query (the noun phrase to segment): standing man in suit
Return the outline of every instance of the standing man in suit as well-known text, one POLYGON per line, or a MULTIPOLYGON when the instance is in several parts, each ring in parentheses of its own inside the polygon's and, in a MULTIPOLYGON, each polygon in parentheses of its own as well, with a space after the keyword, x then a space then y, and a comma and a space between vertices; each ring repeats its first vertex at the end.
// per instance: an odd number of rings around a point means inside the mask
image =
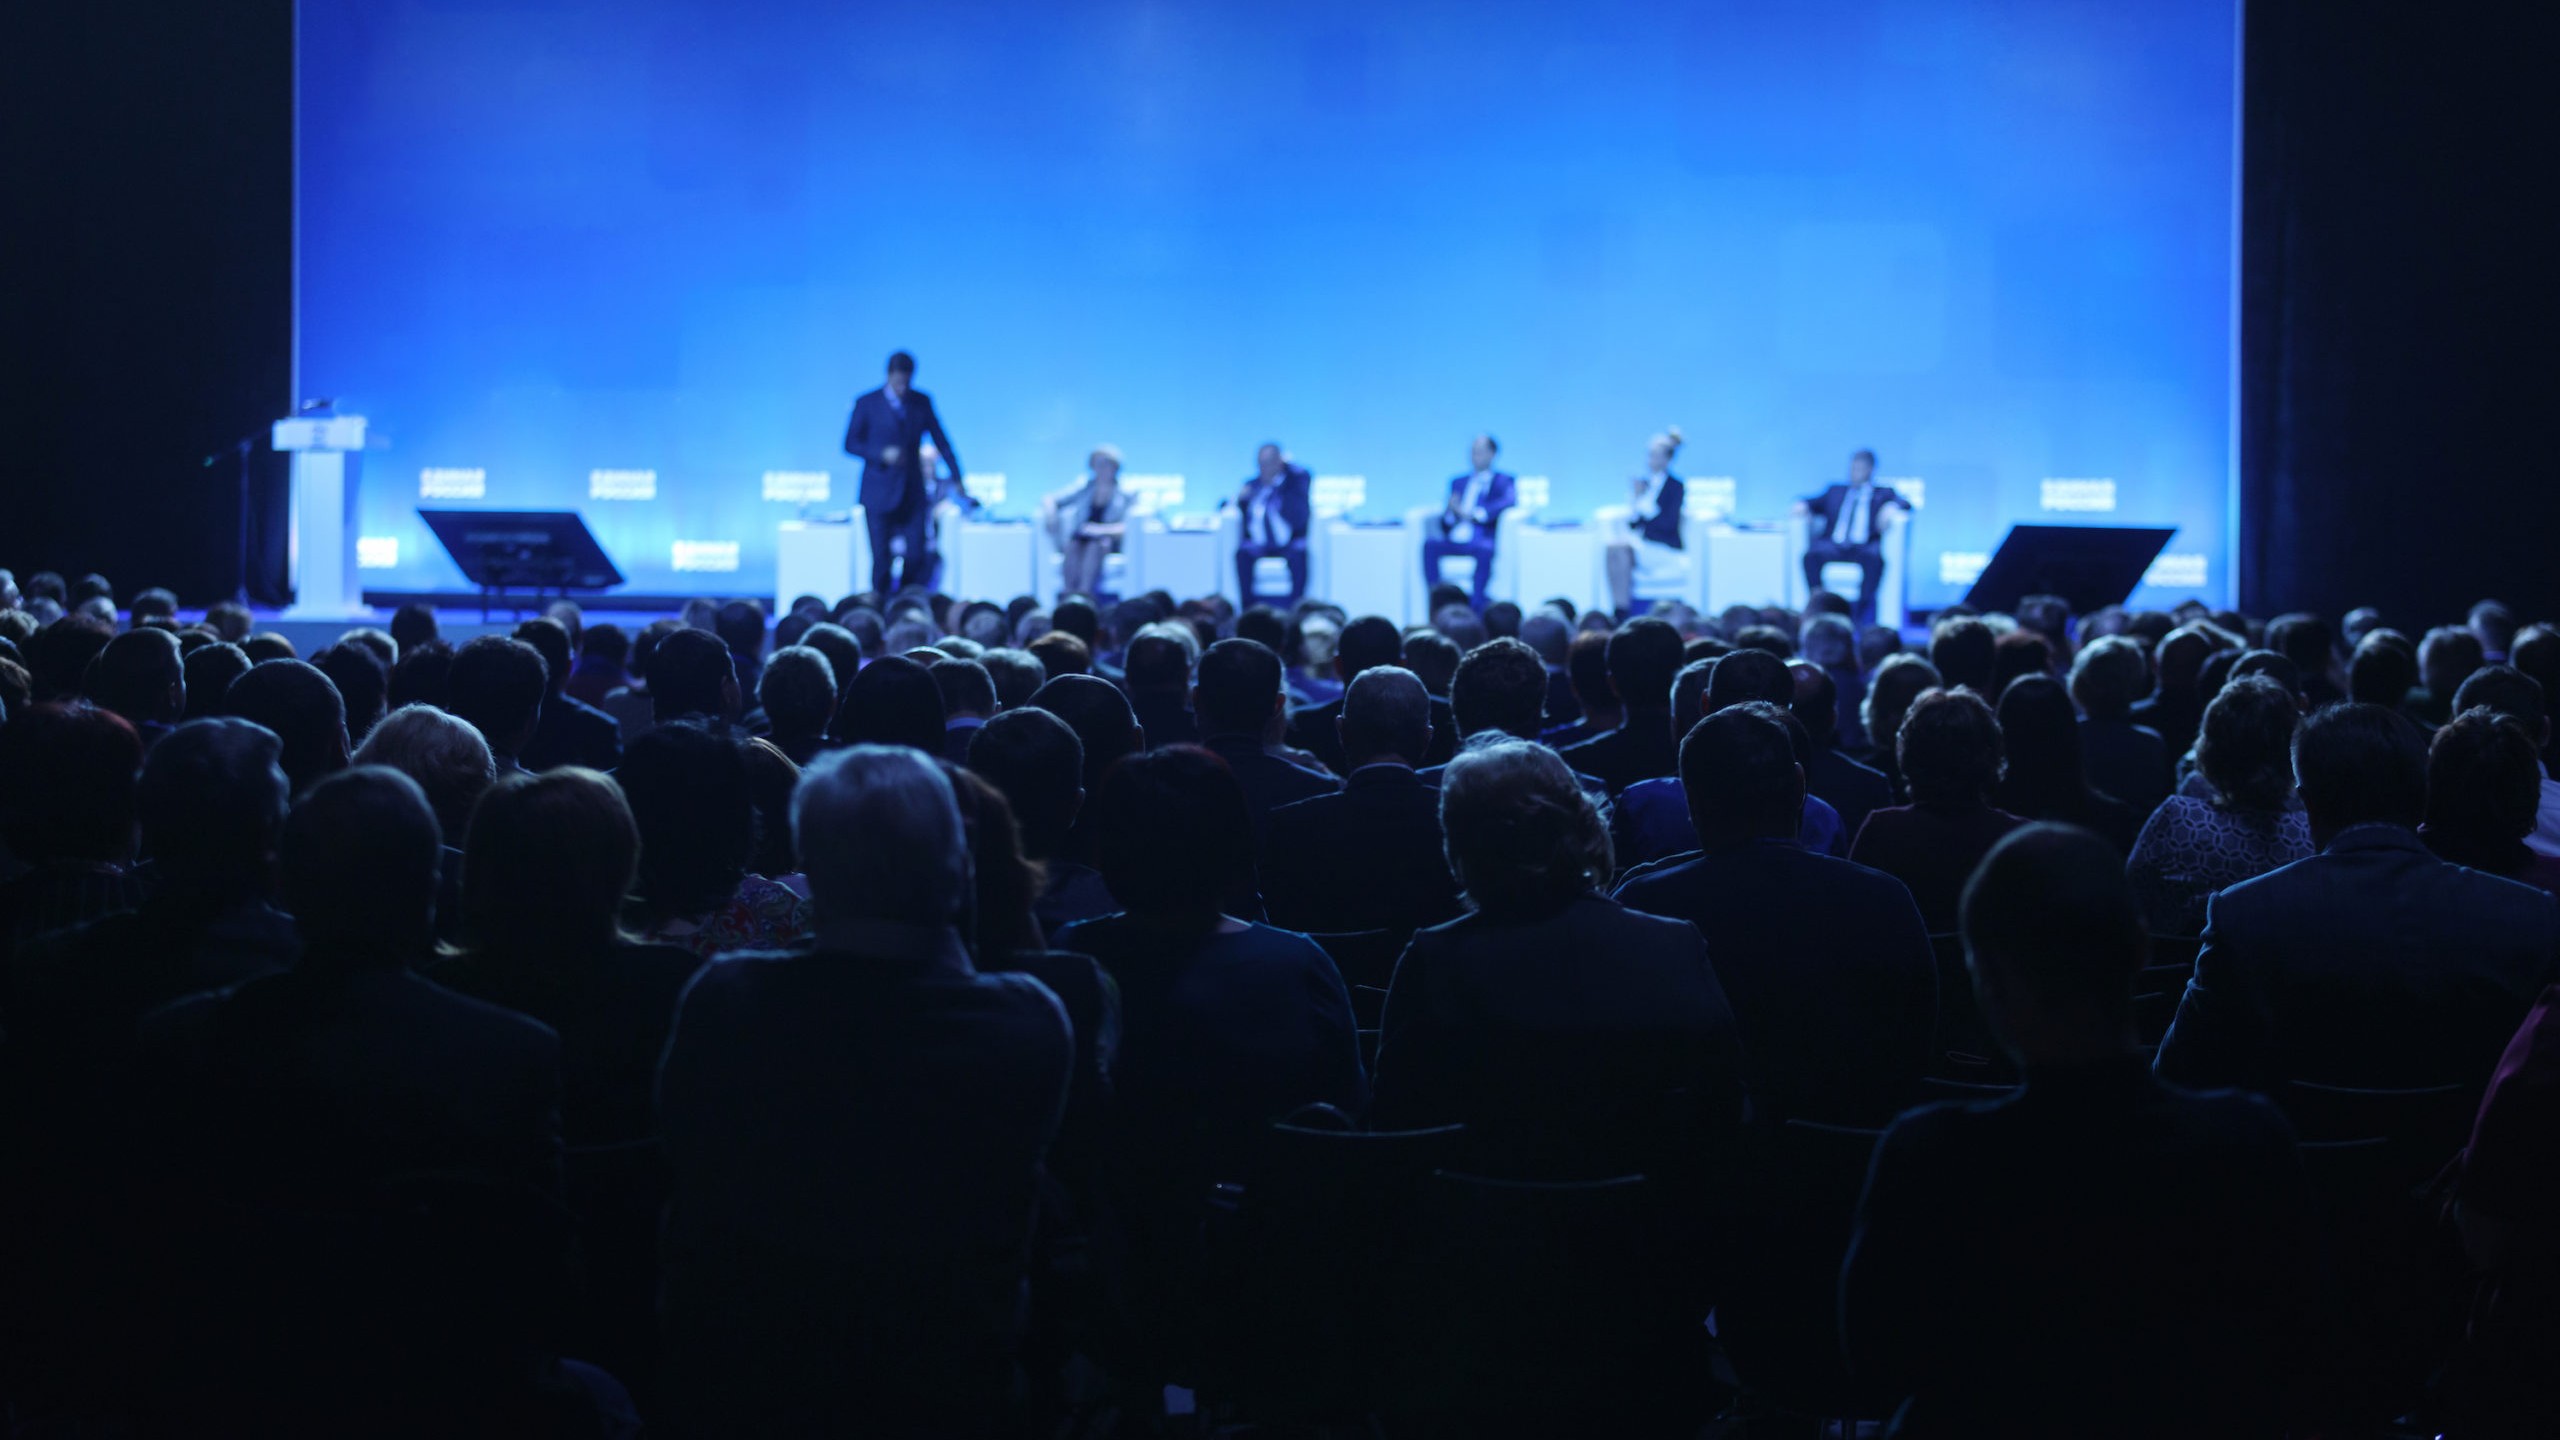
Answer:
POLYGON ((1249 607, 1258 602, 1253 578, 1257 560, 1276 555, 1286 560, 1291 587, 1282 607, 1294 606, 1307 590, 1307 536, 1311 528, 1311 474, 1304 468, 1287 462, 1277 442, 1262 444, 1257 453, 1257 473, 1244 484, 1236 503, 1244 524, 1236 555, 1240 606, 1249 607))
POLYGON ((1453 556, 1470 556, 1474 562, 1471 576, 1472 606, 1480 614, 1486 609, 1496 541, 1496 531, 1502 515, 1517 502, 1514 476, 1494 469, 1499 447, 1494 437, 1486 433, 1475 438, 1470 451, 1471 469, 1450 480, 1443 511, 1433 520, 1423 542, 1422 561, 1426 586, 1440 584, 1442 561, 1453 556))
POLYGON ((844 439, 844 452, 865 461, 858 497, 864 509, 872 560, 871 588, 884 599, 905 585, 929 584, 935 567, 929 541, 931 511, 942 487, 922 466, 923 441, 932 439, 955 487, 962 472, 954 447, 940 421, 930 396, 911 387, 916 360, 901 350, 889 356, 884 386, 857 397, 844 439), (893 541, 904 540, 906 560, 893 576, 893 541))
POLYGON ((1911 506, 1890 487, 1873 484, 1874 451, 1861 448, 1852 455, 1849 482, 1832 485, 1803 505, 1809 523, 1804 565, 1808 595, 1823 591, 1823 568, 1835 560, 1856 563, 1863 573, 1862 588, 1855 607, 1855 622, 1862 625, 1875 623, 1883 560, 1880 539, 1888 511, 1898 509, 1907 514, 1911 506))

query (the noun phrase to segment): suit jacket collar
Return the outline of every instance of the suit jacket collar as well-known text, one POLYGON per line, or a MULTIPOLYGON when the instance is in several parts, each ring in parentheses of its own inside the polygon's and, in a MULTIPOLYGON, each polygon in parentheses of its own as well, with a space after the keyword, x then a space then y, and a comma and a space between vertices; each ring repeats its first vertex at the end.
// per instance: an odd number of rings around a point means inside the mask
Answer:
POLYGON ((1396 761, 1382 761, 1360 766, 1344 778, 1345 789, 1424 789, 1415 767, 1396 761))
POLYGON ((2383 850, 2396 850, 2431 856, 2418 832, 2406 826, 2384 822, 2371 822, 2347 827, 2332 837, 2322 853, 2331 854, 2383 850))

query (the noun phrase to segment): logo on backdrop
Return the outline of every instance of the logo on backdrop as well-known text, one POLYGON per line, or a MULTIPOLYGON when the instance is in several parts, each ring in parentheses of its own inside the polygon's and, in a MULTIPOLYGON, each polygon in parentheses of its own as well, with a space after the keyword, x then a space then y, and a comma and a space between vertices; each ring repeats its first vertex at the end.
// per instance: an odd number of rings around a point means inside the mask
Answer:
POLYGON ((399 565, 399 539, 395 536, 360 536, 357 541, 357 561, 359 569, 393 569, 399 565))
POLYGON ((766 501, 798 503, 823 503, 830 497, 830 477, 827 471, 793 471, 769 470, 762 473, 762 498, 766 501))
POLYGON ((739 569, 740 545, 734 541, 677 540, 671 544, 671 568, 680 572, 726 573, 739 569))
POLYGON ((1941 551, 1938 558, 1938 576, 1940 583, 1953 586, 1970 586, 1987 566, 1990 557, 1988 552, 1970 551, 1941 551))
POLYGON ((647 501, 656 499, 658 473, 652 469, 592 469, 589 474, 589 499, 620 501, 647 501))
POLYGON ((486 498, 486 470, 478 467, 426 467, 419 472, 419 497, 428 500, 473 500, 486 498))
POLYGON ((2117 509, 2117 485, 2112 478, 2045 478, 2040 483, 2040 508, 2048 512, 2111 513, 2117 509))
POLYGON ((2178 589, 2201 589, 2208 585, 2208 557, 2203 553, 2164 553, 2158 556, 2146 572, 2143 583, 2147 587, 2178 589))

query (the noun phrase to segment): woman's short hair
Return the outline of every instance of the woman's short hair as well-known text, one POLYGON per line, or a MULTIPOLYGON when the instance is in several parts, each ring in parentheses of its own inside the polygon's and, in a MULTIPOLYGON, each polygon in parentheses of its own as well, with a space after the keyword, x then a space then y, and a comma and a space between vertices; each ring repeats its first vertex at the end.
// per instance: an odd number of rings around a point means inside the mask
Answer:
POLYGON ((1131 911, 1165 913, 1216 912, 1225 897, 1250 878, 1253 862, 1252 824, 1243 788, 1224 759, 1199 746, 1176 744, 1118 759, 1102 776, 1093 805, 1099 867, 1112 897, 1131 911))
POLYGON ((2149 659, 2139 642, 2123 635, 2107 635, 2083 647, 2074 658, 2069 677, 2069 693, 2084 715, 2093 720, 2117 721, 2125 718, 2134 704, 2147 696, 2152 688, 2149 659))
POLYGON ((2280 682, 2262 675, 2237 676, 2226 683, 2205 710, 2196 747, 2197 766, 2215 790, 2220 806, 2234 810, 2271 811, 2283 809, 2293 794, 2292 741, 2302 713, 2294 697, 2280 682))
POLYGON ((634 884, 640 848, 640 832, 620 787, 610 777, 583 767, 564 767, 537 774, 514 773, 490 786, 471 815, 462 884, 464 931, 471 948, 480 951, 500 950, 539 958, 567 960, 613 943, 621 909, 634 884))
POLYGON ((424 704, 410 704, 390 713, 374 727, 353 755, 352 764, 387 766, 409 776, 424 791, 445 835, 456 838, 466 835, 475 805, 494 778, 494 756, 478 728, 447 712, 424 704))
POLYGON ((789 645, 775 651, 768 660, 759 681, 758 699, 775 733, 788 737, 823 735, 834 716, 839 687, 832 662, 822 650, 806 645, 789 645))
POLYGON ((1866 697, 1861 704, 1861 719, 1869 734, 1881 744, 1894 735, 1916 696, 1941 684, 1941 675, 1932 663, 1919 654, 1905 652, 1887 656, 1872 673, 1866 697))
POLYGON ((2459 714, 2435 733, 2428 752, 2426 826, 2466 839, 2496 842, 2518 841, 2535 830, 2541 795, 2541 764, 2533 738, 2520 720, 2479 705, 2459 714))
POLYGON ((938 761, 901 745, 858 744, 821 754, 803 773, 792 803, 793 828, 813 900, 822 920, 876 920, 915 925, 951 925, 969 900, 972 876, 966 836, 950 784, 938 761))
POLYGON ((1935 807, 1964 807, 1986 802, 2005 770, 2003 737, 1994 710, 1982 696, 1966 686, 1926 690, 1914 699, 1897 732, 1897 758, 1914 804, 1935 807))
POLYGON ((1039 947, 1041 937, 1031 910, 1042 889, 1043 871, 1039 862, 1026 858, 1015 816, 1003 790, 970 769, 944 762, 942 769, 951 784, 967 837, 975 879, 975 942, 979 955, 1000 955, 1039 947))
POLYGON ((1613 854, 1607 826, 1598 808, 1560 757, 1544 745, 1514 739, 1497 741, 1463 750, 1444 770, 1440 790, 1440 811, 1448 858, 1467 900, 1477 910, 1496 915, 1541 914, 1602 886, 1613 870, 1613 854))

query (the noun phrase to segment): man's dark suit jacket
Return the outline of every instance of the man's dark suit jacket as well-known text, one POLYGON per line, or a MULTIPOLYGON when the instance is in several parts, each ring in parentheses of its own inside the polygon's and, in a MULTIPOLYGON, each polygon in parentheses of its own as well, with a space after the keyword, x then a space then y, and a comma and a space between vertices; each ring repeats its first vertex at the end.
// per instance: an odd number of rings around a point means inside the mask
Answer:
POLYGON ((1447 863, 1438 816, 1438 792, 1403 764, 1386 763, 1359 767, 1346 779, 1342 791, 1286 804, 1271 814, 1260 870, 1264 900, 1271 922, 1281 928, 1320 933, 1381 929, 1410 930, 1453 919, 1463 908, 1447 863))
POLYGON ((2361 1088, 2485 1085, 2505 1046, 2544 987, 2560 976, 2560 902, 2547 892, 2435 859, 2414 831, 2394 825, 2359 825, 2337 834, 2321 853, 2222 891, 2210 899, 2198 965, 2158 1055, 2157 1070, 2173 1084, 2248 1087, 2270 1094, 2290 1078, 2361 1088))
POLYGON ((527 770, 540 772, 569 764, 609 772, 619 766, 622 747, 618 722, 602 711, 557 691, 546 697, 533 734, 518 760, 527 770))
POLYGON ((2177 692, 2160 692, 2135 704, 2129 718, 2133 724, 2153 731, 2160 736, 2172 764, 2192 749, 2199 732, 2203 705, 2194 689, 2177 692))
POLYGON ((136 1028, 146 1014, 183 997, 229 987, 290 968, 302 948, 290 917, 255 897, 212 903, 165 893, 130 909, 21 944, 0 972, 0 1023, 21 1055, 31 1050, 83 1061, 105 1059, 100 1047, 129 1059, 136 1028))
POLYGON ((1624 1159, 1592 1152, 1616 1143, 1610 1125, 1675 1090, 1687 1090, 1707 1113, 1727 1122, 1740 1111, 1741 1057, 1736 1022, 1697 930, 1687 923, 1640 914, 1592 894, 1537 920, 1505 920, 1477 913, 1417 933, 1397 966, 1384 1010, 1372 1120, 1382 1130, 1464 1122, 1489 1150, 1528 1165, 1571 1158, 1624 1159))
POLYGON ((703 963, 689 951, 673 945, 617 944, 593 956, 546 956, 543 966, 509 965, 475 953, 455 956, 429 967, 428 977, 452 990, 538 1020, 558 1033, 561 1049, 564 1137, 570 1146, 617 1144, 654 1136, 656 1072, 682 991, 703 963))
MULTIPOLYGON (((1515 478, 1508 473, 1495 471, 1489 477, 1485 492, 1480 498, 1475 512, 1467 517, 1476 525, 1476 539, 1489 545, 1494 541, 1502 515, 1517 504, 1515 478)), ((1475 472, 1471 471, 1456 476, 1449 482, 1443 508, 1430 520, 1435 538, 1448 539, 1448 517, 1450 510, 1462 505, 1475 472)))
MULTIPOLYGON (((1275 492, 1278 517, 1288 532, 1288 543, 1301 544, 1306 541, 1312 528, 1311 473, 1303 466, 1284 464, 1281 474, 1268 484, 1275 492)), ((1237 508, 1245 523, 1240 542, 1247 544, 1260 543, 1252 528, 1249 499, 1259 489, 1267 488, 1258 472, 1246 480, 1240 489, 1237 508)))
MULTIPOLYGON (((1289 746, 1309 752, 1338 774, 1347 767, 1338 732, 1343 700, 1339 697, 1291 711, 1285 739, 1289 746)), ((1425 766, 1442 765, 1456 753, 1457 733, 1453 712, 1446 698, 1429 696, 1431 735, 1425 766)))
POLYGON ((1819 748, 1806 769, 1807 790, 1827 803, 1839 814, 1845 845, 1854 842, 1869 813, 1895 804, 1890 780, 1880 771, 1859 762, 1834 746, 1819 748))
POLYGON ((1543 711, 1544 726, 1548 729, 1560 728, 1578 722, 1582 716, 1582 705, 1572 687, 1570 673, 1566 667, 1550 665, 1548 669, 1548 682, 1543 711))
POLYGON ((1132 710, 1144 732, 1147 748, 1153 749, 1172 744, 1198 743, 1200 737, 1197 721, 1185 698, 1179 695, 1131 694, 1132 710))
POLYGON ((2254 1095, 2182 1092, 2153 1080, 2134 1057, 2067 1070, 2030 1070, 2021 1089, 1993 1100, 1933 1104, 1900 1117, 1879 1144, 1842 1276, 1842 1328, 1852 1369, 1865 1382, 1906 1398, 1894 1435, 1954 1437, 2280 1435, 2287 1391, 2300 1385, 2314 1271, 2307 1189, 2287 1122, 2254 1095))
POLYGON ((2083 755, 2084 777, 2088 785, 2133 809, 2138 827, 2169 795, 2174 777, 2172 759, 2159 733, 2128 721, 2083 720, 2079 726, 2083 755))
POLYGON ((1258 846, 1267 832, 1271 813, 1285 805, 1316 796, 1336 793, 1342 785, 1335 777, 1310 770, 1263 750, 1257 737, 1229 734, 1208 737, 1202 744, 1227 762, 1244 791, 1258 846))
MULTIPOLYGON (((1853 487, 1845 483, 1834 483, 1807 501, 1810 521, 1809 534, 1813 540, 1828 540, 1839 520, 1842 507, 1850 502, 1853 487)), ((1852 537, 1845 543, 1858 544, 1874 543, 1879 539, 1883 514, 1888 507, 1907 504, 1890 486, 1871 484, 1867 514, 1867 534, 1852 537)))
POLYGON ((1947 811, 1914 805, 1873 810, 1851 846, 1848 859, 1894 876, 1908 888, 1932 934, 1951 934, 1957 929, 1961 894, 1975 867, 2001 837, 2025 822, 2018 817, 1987 806, 1947 811))
POLYGON ((1011 1387, 1019 1308, 1042 1161, 1060 1120, 1075 1056, 1069 1022, 1055 995, 1027 974, 976 972, 951 930, 879 924, 851 950, 729 954, 703 968, 685 992, 660 1074, 660 1121, 673 1183, 663 1231, 663 1322, 672 1408, 720 1433, 985 1433, 1011 1387))
POLYGON ((1927 930, 1906 888, 1889 875, 1807 850, 1791 840, 1765 840, 1664 862, 1629 877, 1615 897, 1630 909, 1691 922, 1706 940, 1707 956, 1740 1027, 1746 1075, 1755 1089, 1755 1113, 1854 1125, 1880 1125, 1910 1103, 1931 1061, 1937 1002, 1936 972, 1927 930))
POLYGON ((859 491, 860 503, 869 514, 883 517, 906 514, 912 506, 930 503, 929 478, 923 474, 920 457, 921 439, 932 436, 942 461, 954 477, 965 473, 928 394, 910 387, 903 401, 903 414, 891 406, 885 389, 875 389, 858 396, 850 417, 843 447, 846 454, 865 460, 859 491), (895 464, 885 463, 882 456, 891 444, 901 452, 895 464))
POLYGON ((1612 797, 1637 781, 1677 775, 1679 737, 1673 733, 1673 723, 1667 706, 1628 709, 1626 722, 1617 729, 1563 749, 1560 753, 1571 769, 1600 778, 1612 797))

